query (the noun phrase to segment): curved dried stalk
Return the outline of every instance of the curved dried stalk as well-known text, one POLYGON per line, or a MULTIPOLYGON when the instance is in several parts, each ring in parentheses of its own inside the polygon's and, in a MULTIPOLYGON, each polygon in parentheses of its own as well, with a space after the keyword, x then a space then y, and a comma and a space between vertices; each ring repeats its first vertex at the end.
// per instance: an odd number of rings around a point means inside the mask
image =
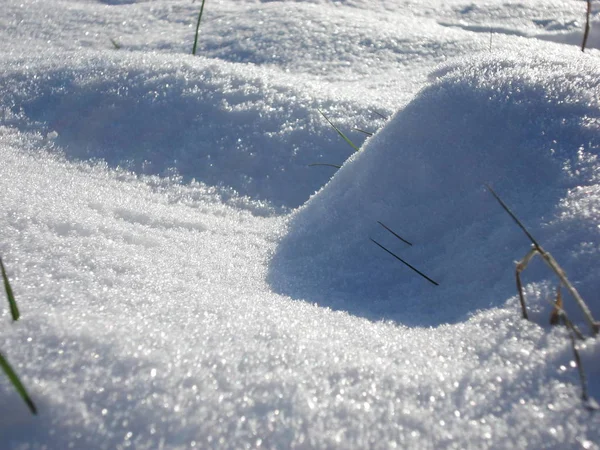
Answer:
POLYGON ((524 318, 527 318, 524 297, 520 277, 520 273, 526 268, 528 264, 535 255, 539 254, 542 259, 557 276, 563 285, 575 300, 581 309, 594 337, 600 332, 600 323, 594 320, 590 310, 574 286, 568 279, 564 271, 550 253, 546 252, 533 237, 516 216, 489 185, 486 185, 488 189, 503 208, 528 237, 532 243, 532 247, 522 260, 517 265, 516 271, 517 285, 524 318))

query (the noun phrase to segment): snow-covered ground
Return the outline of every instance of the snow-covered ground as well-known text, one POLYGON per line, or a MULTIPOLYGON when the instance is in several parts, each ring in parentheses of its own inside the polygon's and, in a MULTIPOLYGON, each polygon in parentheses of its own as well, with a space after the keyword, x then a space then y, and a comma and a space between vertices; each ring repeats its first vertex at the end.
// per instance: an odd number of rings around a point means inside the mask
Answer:
MULTIPOLYGON (((3 0, 0 26, 0 252, 23 316, 12 324, 8 304, 0 297, 0 349, 17 371, 39 409, 33 417, 5 376, 0 372, 0 449, 375 448, 600 448, 600 413, 581 400, 581 385, 567 329, 548 325, 558 279, 538 258, 522 273, 531 322, 522 319, 514 278, 515 262, 525 256, 531 243, 485 187, 489 183, 569 275, 596 318, 600 318, 600 51, 600 20, 594 4, 588 50, 580 52, 586 3, 560 0, 484 1, 309 0, 303 1, 206 0, 197 56, 191 56, 199 0, 3 0), (384 245, 439 285, 431 283, 372 243, 370 238, 384 245), (361 148, 356 154, 320 114, 320 110, 361 148), (403 244, 377 222, 382 222, 413 245, 403 244)), ((577 344, 591 397, 600 398, 600 342, 590 338, 577 344)), ((590 331, 573 299, 563 290, 566 312, 588 336, 590 331)))

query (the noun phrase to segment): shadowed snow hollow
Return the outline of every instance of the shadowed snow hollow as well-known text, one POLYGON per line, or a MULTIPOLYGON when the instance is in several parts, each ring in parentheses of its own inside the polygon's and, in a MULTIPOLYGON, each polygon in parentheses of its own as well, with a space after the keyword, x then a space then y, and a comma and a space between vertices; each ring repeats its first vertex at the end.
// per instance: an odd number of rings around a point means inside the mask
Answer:
MULTIPOLYGON (((515 55, 479 58, 448 65, 433 74, 434 81, 401 111, 342 168, 327 185, 289 219, 289 233, 281 243, 271 265, 270 283, 280 292, 375 319, 384 318, 421 325, 459 320, 476 309, 488 307, 514 295, 514 261, 524 256, 530 243, 484 187, 485 183, 491 184, 548 250, 553 253, 578 285, 582 295, 595 293, 591 276, 598 253, 600 209, 588 201, 590 191, 598 192, 598 173, 600 69, 595 61, 570 51, 524 62, 515 55), (440 284, 433 285, 369 241, 372 237, 440 284), (376 222, 381 221, 414 245, 401 243, 376 222)), ((528 281, 552 278, 544 266, 538 262, 531 264, 525 276, 528 281)))

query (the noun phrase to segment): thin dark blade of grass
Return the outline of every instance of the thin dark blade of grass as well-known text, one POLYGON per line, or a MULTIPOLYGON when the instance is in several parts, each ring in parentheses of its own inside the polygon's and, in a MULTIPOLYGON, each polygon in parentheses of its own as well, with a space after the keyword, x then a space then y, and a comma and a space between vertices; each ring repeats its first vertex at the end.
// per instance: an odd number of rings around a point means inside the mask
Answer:
POLYGON ((380 221, 377 221, 377 223, 381 225, 384 228, 391 233, 400 240, 410 246, 414 245, 413 244, 400 236, 380 221))
POLYGON ((308 165, 309 167, 318 166, 325 166, 337 168, 341 168, 341 166, 339 165, 324 163, 313 163, 308 165))
POLYGON ((585 50, 589 34, 590 28, 591 3, 591 0, 586 0, 587 5, 586 10, 586 22, 584 30, 584 34, 581 47, 581 51, 584 52, 585 50))
POLYGON ((370 239, 371 241, 404 264, 418 274, 427 280, 431 283, 437 286, 439 286, 439 284, 417 269, 416 268, 405 261, 376 241, 371 238, 370 239))
POLYGON ((203 0, 201 6, 196 26, 194 43, 193 46, 192 55, 196 55, 197 44, 198 40, 199 33, 199 29, 203 12, 205 1, 206 0, 203 0))
POLYGON ((116 39, 110 38, 110 40, 112 44, 114 49, 118 50, 121 49, 121 45, 115 40, 116 39))
POLYGON ((357 153, 359 149, 342 131, 334 125, 324 113, 320 110, 318 110, 319 112, 325 119, 335 130, 357 153))
POLYGON ((12 318, 15 322, 19 319, 20 315, 14 295, 8 279, 4 265, 0 257, 0 268, 4 284, 5 290, 9 304, 10 309, 12 318))
POLYGON ((489 190, 503 208, 511 217, 515 222, 523 231, 533 244, 538 250, 541 248, 537 241, 533 237, 522 223, 504 202, 494 190, 490 186, 486 184, 487 189, 489 190))
POLYGON ((32 414, 37 414, 37 409, 35 405, 26 390, 24 386, 8 362, 0 352, 0 366, 11 382, 19 394, 25 402, 29 408, 32 414))
POLYGON ((375 133, 364 130, 363 130, 359 128, 353 128, 354 131, 357 131, 362 133, 368 136, 373 136, 373 134, 375 133))
POLYGON ((371 110, 372 112, 380 117, 385 120, 388 120, 388 117, 375 110, 371 110))

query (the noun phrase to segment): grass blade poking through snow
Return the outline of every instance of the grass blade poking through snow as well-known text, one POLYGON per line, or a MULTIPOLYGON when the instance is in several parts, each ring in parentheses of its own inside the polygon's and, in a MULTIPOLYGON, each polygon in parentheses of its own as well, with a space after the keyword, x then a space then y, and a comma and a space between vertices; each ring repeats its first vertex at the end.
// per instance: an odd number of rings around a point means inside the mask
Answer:
POLYGON ((389 118, 383 114, 377 111, 373 110, 372 111, 372 112, 381 118, 385 120, 388 120, 389 118))
POLYGON ((201 6, 196 26, 194 43, 193 46, 192 54, 196 56, 197 45, 201 20, 203 13, 204 6, 205 2, 205 0, 203 0, 201 6))
POLYGON ((24 386, 8 362, 0 352, 0 366, 11 382, 30 410, 33 415, 37 414, 37 409, 31 398, 27 392, 24 386))
POLYGON ((20 315, 14 296, 13 292, 8 279, 4 265, 0 257, 0 268, 3 280, 5 290, 9 304, 12 318, 15 321, 19 319, 20 315))
POLYGON ((320 166, 334 167, 335 168, 340 169, 341 167, 340 165, 325 163, 312 163, 308 165, 309 167, 320 166))
POLYGON ((374 239, 370 238, 371 241, 388 253, 394 257, 405 265, 424 278, 434 285, 439 286, 439 284, 435 281, 408 263, 392 252, 376 241, 374 239))
MULTIPOLYGON (((9 379, 19 394, 23 399, 33 414, 37 414, 37 410, 34 404, 20 380, 8 362, 0 352, 0 367, 9 379)), ((4 265, 0 257, 0 267, 5 289, 9 304, 13 321, 18 320, 20 316, 13 292, 8 279, 4 265)))
POLYGON ((376 222, 381 225, 381 226, 392 234, 398 239, 410 246, 414 245, 413 244, 407 240, 403 238, 396 233, 380 221, 376 222))
POLYGON ((589 34, 590 28, 591 3, 591 0, 586 0, 587 5, 586 12, 586 22, 584 30, 584 34, 581 49, 582 53, 583 51, 584 53, 587 42, 589 34))
POLYGON ((319 112, 325 119, 335 130, 357 153, 359 149, 342 131, 334 125, 324 113, 320 110, 318 110, 319 112))
POLYGON ((112 44, 114 49, 117 50, 121 49, 122 46, 113 38, 110 38, 110 40, 112 44))
POLYGON ((358 128, 353 128, 354 131, 357 131, 362 133, 370 137, 371 136, 375 133, 358 128))

